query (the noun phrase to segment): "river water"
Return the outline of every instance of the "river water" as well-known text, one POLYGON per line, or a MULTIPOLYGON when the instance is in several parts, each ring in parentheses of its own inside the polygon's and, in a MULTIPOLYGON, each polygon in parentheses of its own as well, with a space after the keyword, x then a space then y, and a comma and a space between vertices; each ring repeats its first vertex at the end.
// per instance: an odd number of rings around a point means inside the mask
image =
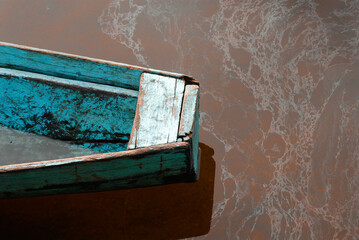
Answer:
POLYGON ((359 1, 347 0, 187 0, 70 0, 54 1, 0 0, 0 41, 20 44, 192 75, 201 82, 200 139, 202 151, 201 179, 196 183, 171 185, 142 189, 114 191, 100 193, 65 195, 0 201, 0 228, 12 236, 64 239, 269 239, 358 239, 359 231, 359 1))

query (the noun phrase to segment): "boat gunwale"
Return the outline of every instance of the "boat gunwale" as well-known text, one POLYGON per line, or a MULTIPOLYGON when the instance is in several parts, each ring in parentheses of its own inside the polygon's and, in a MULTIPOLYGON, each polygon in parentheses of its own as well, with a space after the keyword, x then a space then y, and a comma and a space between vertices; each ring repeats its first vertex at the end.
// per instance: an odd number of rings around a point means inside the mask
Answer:
MULTIPOLYGON (((97 63, 110 65, 115 66, 141 71, 145 73, 149 73, 178 78, 184 80, 188 84, 192 84, 199 85, 199 81, 191 76, 179 73, 176 73, 162 70, 158 70, 146 67, 129 64, 121 63, 114 61, 95 58, 79 55, 62 52, 52 50, 44 49, 17 44, 5 42, 0 41, 0 46, 5 46, 33 52, 38 52, 43 54, 47 54, 57 56, 83 60, 89 62, 93 62, 97 63)), ((11 69, 17 69, 16 67, 11 69)), ((28 70, 23 70, 26 71, 28 70)), ((111 84, 106 84, 109 85, 111 84)))
POLYGON ((48 160, 33 162, 16 164, 6 165, 0 165, 0 174, 4 173, 36 169, 42 168, 55 167, 67 165, 71 165, 91 162, 104 161, 108 161, 128 157, 146 155, 152 154, 168 150, 175 149, 186 149, 190 148, 190 142, 173 142, 175 143, 170 143, 134 149, 117 152, 104 153, 91 155, 86 155, 77 157, 60 159, 48 160))

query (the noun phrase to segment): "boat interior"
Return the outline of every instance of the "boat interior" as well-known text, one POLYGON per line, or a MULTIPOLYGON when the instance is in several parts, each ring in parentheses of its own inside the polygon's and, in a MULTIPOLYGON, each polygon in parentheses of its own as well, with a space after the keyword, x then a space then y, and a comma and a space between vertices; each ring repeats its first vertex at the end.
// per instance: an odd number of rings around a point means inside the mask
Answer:
MULTIPOLYGON (((106 61, 48 51, 5 43, 0 43, 0 150, 0 165, 5 165, 74 157, 99 153, 118 152, 130 149, 129 144, 134 126, 136 114, 140 115, 137 101, 140 92, 144 93, 148 89, 141 89, 140 85, 144 74, 148 74, 147 82, 152 84, 152 90, 166 95, 168 91, 173 91, 173 96, 179 101, 172 103, 171 109, 178 108, 178 118, 180 117, 185 86, 185 82, 182 75, 175 74, 106 61), (157 77, 166 78, 161 86, 153 85, 154 79, 157 77), (175 82, 169 87, 162 88, 171 79, 175 82)), ((154 111, 150 109, 155 104, 150 102, 157 97, 147 93, 146 109, 142 109, 142 115, 151 120, 163 122, 159 116, 154 116, 154 111)), ((174 119, 175 124, 173 128, 177 128, 171 141, 167 135, 164 143, 177 141, 178 135, 179 119, 174 119)), ((151 142, 139 146, 140 136, 133 140, 132 148, 151 146, 151 142)), ((144 129, 143 140, 148 138, 148 129, 144 129)), ((164 129, 151 129, 158 132, 164 129)))

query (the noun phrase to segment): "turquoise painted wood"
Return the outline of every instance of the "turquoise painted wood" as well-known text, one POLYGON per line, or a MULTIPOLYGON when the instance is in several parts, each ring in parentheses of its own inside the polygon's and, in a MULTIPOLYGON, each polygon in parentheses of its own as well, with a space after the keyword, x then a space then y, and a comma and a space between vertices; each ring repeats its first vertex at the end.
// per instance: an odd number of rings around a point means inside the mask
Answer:
POLYGON ((199 175, 198 131, 199 127, 199 83, 192 78, 184 75, 116 63, 0 42, 0 125, 21 131, 61 140, 72 143, 104 154, 100 154, 61 159, 52 159, 38 162, 30 161, 20 164, 8 164, 0 166, 0 198, 33 196, 64 193, 100 191, 122 188, 128 188, 189 181, 195 181, 199 175), (130 141, 130 150, 125 150, 130 141))
POLYGON ((38 74, 14 70, 0 69, 0 102, 4 107, 0 111, 0 121, 3 125, 14 129, 46 136, 56 139, 72 141, 94 141, 117 140, 128 141, 132 128, 132 123, 135 116, 137 97, 137 92, 128 90, 125 94, 121 89, 108 86, 104 88, 97 87, 96 84, 88 84, 85 86, 68 84, 61 79, 38 74))
POLYGON ((199 142, 199 85, 187 85, 185 89, 180 123, 179 127, 178 134, 179 139, 188 139, 191 143, 191 148, 192 168, 195 176, 198 180, 199 176, 200 162, 199 142))
POLYGON ((126 152, 102 154, 83 157, 74 158, 70 160, 58 160, 28 164, 5 166, 0 166, 0 198, 38 195, 60 193, 91 191, 101 191, 116 188, 125 188, 155 185, 173 181, 176 176, 182 178, 182 181, 188 178, 188 157, 189 143, 176 143, 170 146, 163 145, 155 148, 133 150, 126 152), (142 178, 146 178, 145 182, 142 178))
POLYGON ((40 73, 53 76, 66 78, 115 86, 138 90, 139 88, 141 74, 145 72, 180 78, 187 78, 189 81, 191 78, 184 75, 135 66, 108 61, 89 58, 75 55, 28 47, 2 42, 0 42, 0 67, 22 70, 30 72, 40 73))
POLYGON ((199 91, 196 100, 196 105, 194 117, 193 122, 194 122, 192 131, 192 135, 190 139, 191 145, 191 156, 192 160, 191 162, 193 165, 192 170, 193 168, 193 173, 198 180, 199 176, 200 166, 200 161, 199 142, 199 91))

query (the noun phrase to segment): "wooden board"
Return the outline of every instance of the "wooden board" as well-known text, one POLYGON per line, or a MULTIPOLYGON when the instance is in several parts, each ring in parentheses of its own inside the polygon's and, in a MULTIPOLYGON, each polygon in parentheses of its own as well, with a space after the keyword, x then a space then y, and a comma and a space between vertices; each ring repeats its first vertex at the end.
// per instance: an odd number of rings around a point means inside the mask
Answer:
POLYGON ((140 79, 141 74, 145 72, 158 74, 166 76, 170 76, 176 78, 185 78, 186 81, 195 82, 191 77, 187 77, 182 74, 173 73, 119 63, 74 55, 29 47, 8 43, 0 42, 0 67, 15 69, 44 74, 59 77, 103 84, 122 87, 137 90, 139 89, 140 79))
POLYGON ((183 80, 167 77, 151 74, 144 73, 141 78, 141 82, 137 106, 135 119, 128 147, 128 149, 132 149, 168 143, 176 142, 178 130, 185 83, 183 80))
POLYGON ((195 121, 195 115, 197 103, 199 96, 199 86, 195 85, 186 85, 184 96, 182 109, 181 114, 181 119, 178 134, 178 136, 183 137, 188 135, 191 134, 195 121))
POLYGON ((194 124, 193 125, 191 143, 191 154, 192 162, 191 160, 192 166, 192 168, 197 181, 198 177, 199 179, 200 169, 200 161, 199 142, 199 116, 200 118, 199 111, 199 94, 197 98, 196 97, 195 113, 194 124))
POLYGON ((128 141, 135 115, 137 99, 137 91, 91 83, 86 83, 38 74, 8 69, 0 69, 0 124, 14 129, 46 136, 56 139, 75 141, 109 141, 117 140, 128 141))
POLYGON ((188 171, 190 162, 188 158, 190 149, 190 144, 185 142, 161 145, 150 148, 146 148, 114 153, 101 154, 74 158, 8 166, 0 166, 0 198, 18 197, 77 192, 100 191, 111 189, 149 186, 153 185, 183 181, 191 178, 188 171))
POLYGON ((199 176, 200 163, 199 140, 199 86, 195 85, 186 85, 183 103, 182 107, 181 118, 178 135, 179 135, 178 142, 187 141, 191 143, 191 168, 194 174, 193 174, 198 180, 199 176))

